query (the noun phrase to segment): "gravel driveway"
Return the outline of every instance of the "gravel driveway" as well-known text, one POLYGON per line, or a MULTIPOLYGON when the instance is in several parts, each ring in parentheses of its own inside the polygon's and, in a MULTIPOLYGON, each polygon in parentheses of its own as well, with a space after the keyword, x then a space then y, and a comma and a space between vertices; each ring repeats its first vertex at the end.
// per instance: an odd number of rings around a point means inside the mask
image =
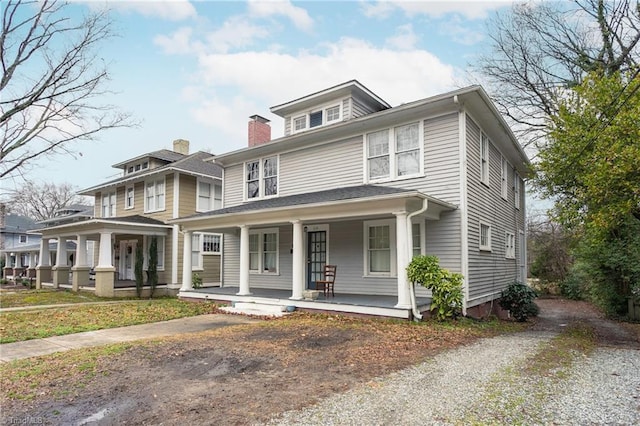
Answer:
POLYGON ((445 352, 423 363, 368 383, 344 394, 337 394, 316 405, 300 411, 291 411, 271 421, 270 425, 450 425, 479 424, 636 425, 640 424, 640 341, 618 325, 601 318, 595 310, 585 304, 582 309, 566 310, 558 300, 538 300, 542 314, 534 330, 516 334, 481 340, 472 345, 445 352), (541 345, 549 341, 569 323, 575 321, 588 323, 596 330, 599 347, 588 356, 577 360, 560 380, 538 376, 535 383, 512 378, 519 376, 513 374, 541 345))

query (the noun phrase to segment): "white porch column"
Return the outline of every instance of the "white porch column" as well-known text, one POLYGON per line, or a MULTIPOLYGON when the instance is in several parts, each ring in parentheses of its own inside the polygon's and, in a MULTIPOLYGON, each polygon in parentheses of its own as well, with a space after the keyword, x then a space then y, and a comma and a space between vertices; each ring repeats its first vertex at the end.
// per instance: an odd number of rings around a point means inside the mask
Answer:
POLYGON ((396 268, 397 274, 398 296, 398 304, 394 307, 401 308, 410 308, 411 306, 410 296, 408 286, 408 281, 406 269, 410 261, 408 249, 409 245, 409 239, 407 223, 407 212, 405 211, 393 213, 396 217, 396 254, 397 264, 396 268))
POLYGON ((49 239, 47 238, 42 238, 40 243, 40 247, 39 262, 38 266, 43 266, 47 267, 51 266, 51 264, 50 259, 51 259, 49 247, 49 239))
POLYGON ((236 295, 251 295, 249 283, 249 227, 246 225, 240 225, 240 260, 239 283, 239 291, 236 295))
POLYGON ((303 298, 304 282, 304 242, 303 229, 301 221, 297 220, 292 221, 293 227, 293 247, 292 270, 292 295, 289 299, 296 300, 300 300, 303 298))
POLYGON ((175 224, 172 229, 172 250, 171 273, 171 284, 176 284, 180 282, 178 280, 179 278, 178 270, 179 246, 178 242, 179 238, 179 225, 175 224))
POLYGON ((82 235, 78 235, 77 238, 75 264, 74 266, 83 267, 87 266, 87 240, 86 236, 82 235))
POLYGON ((35 252, 30 252, 29 255, 28 265, 29 269, 31 269, 35 268, 36 264, 35 259, 35 252))
POLYGON ((192 250, 192 232, 188 231, 183 233, 183 265, 182 282, 181 286, 180 291, 187 291, 192 289, 192 256, 191 258, 192 250))
POLYGON ((38 264, 36 267, 36 289, 42 289, 42 282, 48 282, 52 279, 51 270, 51 259, 49 247, 49 238, 45 238, 43 237, 40 242, 40 250, 38 264))
POLYGON ((60 267, 61 266, 68 266, 67 255, 66 238, 62 237, 58 237, 57 251, 56 256, 56 266, 60 267))
POLYGON ((87 239, 85 235, 77 235, 76 240, 76 246, 75 261, 73 267, 71 268, 72 272, 72 291, 79 291, 80 287, 89 283, 90 276, 89 271, 90 269, 87 262, 87 239))
POLYGON ((111 240, 112 232, 101 232, 100 235, 99 258, 97 267, 104 268, 113 268, 112 261, 112 238, 111 240))
POLYGON ((16 259, 15 264, 15 268, 22 268, 22 256, 20 252, 15 252, 15 257, 16 259))

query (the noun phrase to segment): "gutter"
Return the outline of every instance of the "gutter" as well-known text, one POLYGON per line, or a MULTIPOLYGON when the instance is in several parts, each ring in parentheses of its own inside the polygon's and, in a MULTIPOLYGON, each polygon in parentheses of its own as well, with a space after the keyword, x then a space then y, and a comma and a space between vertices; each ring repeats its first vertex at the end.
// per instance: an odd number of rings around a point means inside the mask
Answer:
MULTIPOLYGON (((415 291, 415 286, 413 282, 408 282, 412 311, 414 320, 422 320, 422 314, 418 311, 417 306, 415 291)), ((411 219, 415 216, 424 213, 428 208, 428 199, 424 198, 423 201, 423 205, 421 209, 411 213, 407 217, 407 235, 412 236, 412 224, 411 219)), ((413 252, 412 251, 412 245, 411 243, 412 239, 408 238, 409 253, 413 252)))

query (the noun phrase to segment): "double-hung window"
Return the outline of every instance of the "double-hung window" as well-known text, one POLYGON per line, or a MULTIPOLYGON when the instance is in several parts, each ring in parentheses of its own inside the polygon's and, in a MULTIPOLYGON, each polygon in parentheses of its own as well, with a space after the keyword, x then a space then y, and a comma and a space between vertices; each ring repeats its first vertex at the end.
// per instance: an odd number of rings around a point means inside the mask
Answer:
POLYGON ((214 183, 202 180, 198 180, 197 187, 197 202, 196 211, 207 211, 222 207, 221 190, 221 186, 214 183))
POLYGON ((421 124, 418 122, 366 134, 367 168, 367 177, 369 181, 392 179, 419 175, 422 170, 422 149, 421 124))
POLYGON ((379 221, 368 221, 364 223, 365 271, 365 276, 394 276, 396 267, 395 262, 395 227, 393 221, 389 220, 381 220, 379 221))
POLYGON ((480 222, 479 231, 479 249, 482 251, 491 251, 491 225, 486 223, 480 222))
POLYGON ((26 235, 19 235, 19 243, 24 244, 26 244, 28 240, 28 236, 26 235))
POLYGON ((508 192, 508 164, 505 158, 501 156, 501 195, 504 200, 508 199, 507 198, 508 192))
POLYGON ((489 146, 490 142, 487 136, 483 133, 481 134, 480 155, 480 162, 481 182, 488 186, 489 186, 489 146))
POLYGON ((512 233, 506 232, 505 235, 505 258, 514 259, 515 257, 515 235, 512 233))
POLYGON ((251 231, 249 237, 249 268, 250 272, 255 273, 266 274, 270 273, 274 274, 278 273, 279 256, 278 243, 278 238, 279 234, 277 229, 266 229, 264 230, 251 231))
POLYGON ((102 218, 115 217, 116 215, 116 192, 109 193, 103 193, 102 198, 102 218))
POLYGON ((521 199, 520 193, 521 181, 520 177, 518 173, 514 173, 514 205, 516 209, 520 209, 520 197, 521 199))
POLYGON ((149 212, 160 211, 165 209, 165 178, 160 179, 146 182, 145 185, 145 212, 149 212))
POLYGON ((165 264, 165 236, 153 236, 151 237, 145 237, 144 242, 144 250, 143 248, 144 256, 144 263, 143 267, 146 271, 148 267, 148 254, 151 243, 153 238, 157 239, 156 240, 157 248, 157 270, 164 270, 165 264))
POLYGON ((125 194, 125 209, 130 209, 134 208, 134 197, 135 193, 133 185, 128 187, 126 187, 125 194))
POLYGON ((341 120, 341 106, 339 104, 319 109, 303 115, 293 117, 292 122, 292 131, 293 133, 329 124, 341 120))
POLYGON ((250 162, 245 163, 245 187, 247 199, 268 197, 278 195, 278 157, 274 156, 250 162))
POLYGON ((412 223, 412 257, 420 256, 422 253, 422 243, 423 239, 422 234, 422 223, 412 223))

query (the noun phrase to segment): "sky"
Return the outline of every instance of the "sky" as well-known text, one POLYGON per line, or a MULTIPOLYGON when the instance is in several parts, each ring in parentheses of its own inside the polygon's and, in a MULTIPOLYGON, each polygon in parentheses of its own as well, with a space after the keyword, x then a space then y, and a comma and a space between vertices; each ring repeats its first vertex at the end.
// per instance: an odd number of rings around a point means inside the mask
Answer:
MULTIPOLYGON (((269 108, 326 88, 355 79, 393 106, 413 101, 471 84, 467 71, 468 64, 487 49, 487 20, 499 10, 512 7, 509 1, 246 1, 192 1, 186 0, 156 1, 74 0, 67 13, 79 15, 105 6, 109 8, 117 36, 107 40, 100 47, 99 55, 108 65, 110 74, 109 89, 116 93, 108 100, 139 123, 138 127, 112 130, 99 135, 99 141, 72 145, 73 154, 40 159, 29 173, 29 178, 42 182, 71 183, 81 190, 117 176, 120 171, 110 166, 133 157, 160 149, 172 149, 172 140, 189 139, 191 152, 202 150, 216 154, 243 148, 247 143, 247 124, 251 115, 258 114, 271 120, 273 139, 283 135, 283 119, 270 113, 269 108)), ((20 181, 4 180, 0 184, 19 187, 20 181)))

